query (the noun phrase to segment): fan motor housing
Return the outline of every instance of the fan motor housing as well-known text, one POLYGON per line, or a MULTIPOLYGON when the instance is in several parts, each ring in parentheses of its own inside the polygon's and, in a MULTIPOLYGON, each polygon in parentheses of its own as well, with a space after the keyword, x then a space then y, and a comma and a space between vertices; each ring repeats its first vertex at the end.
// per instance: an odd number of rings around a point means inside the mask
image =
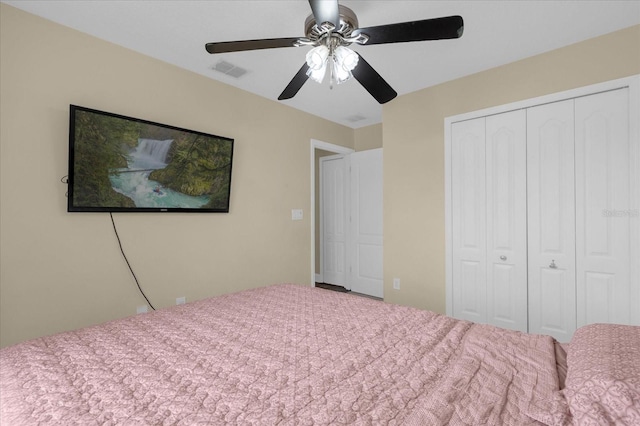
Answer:
MULTIPOLYGON (((339 26, 332 31, 340 33, 344 37, 349 37, 352 31, 358 28, 358 20, 356 14, 349 8, 339 4, 339 11, 340 21, 339 26)), ((306 37, 312 40, 316 40, 327 31, 320 27, 324 23, 317 23, 313 13, 305 19, 305 33, 306 37)))

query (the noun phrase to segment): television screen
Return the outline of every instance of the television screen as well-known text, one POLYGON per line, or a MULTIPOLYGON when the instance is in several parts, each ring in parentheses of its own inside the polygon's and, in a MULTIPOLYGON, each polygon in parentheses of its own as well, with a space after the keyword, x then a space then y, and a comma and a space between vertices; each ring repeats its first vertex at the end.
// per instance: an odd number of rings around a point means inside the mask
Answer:
POLYGON ((230 187, 233 149, 233 139, 71 105, 70 110, 68 198, 68 212, 229 212, 230 187))

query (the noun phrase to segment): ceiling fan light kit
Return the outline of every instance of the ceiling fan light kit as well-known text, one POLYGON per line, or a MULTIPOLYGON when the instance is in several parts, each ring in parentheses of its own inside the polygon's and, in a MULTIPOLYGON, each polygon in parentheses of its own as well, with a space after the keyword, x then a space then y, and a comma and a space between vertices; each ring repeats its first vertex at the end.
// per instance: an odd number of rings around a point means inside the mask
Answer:
POLYGON ((395 91, 364 59, 361 55, 348 47, 354 43, 364 46, 379 44, 460 38, 463 32, 463 19, 459 16, 453 16, 377 26, 359 29, 357 17, 351 9, 338 4, 338 0, 308 0, 313 13, 305 19, 305 37, 206 43, 207 52, 214 54, 219 53, 285 47, 313 47, 307 53, 305 62, 278 98, 280 100, 293 98, 308 79, 322 83, 329 68, 331 87, 335 83, 340 84, 353 77, 381 104, 389 101, 398 95, 395 91))
POLYGON ((331 75, 331 81, 340 84, 346 81, 352 77, 351 71, 356 67, 359 58, 357 54, 352 50, 340 45, 336 47, 321 45, 310 50, 306 56, 306 63, 309 68, 307 72, 307 76, 317 83, 322 83, 328 67, 331 75))

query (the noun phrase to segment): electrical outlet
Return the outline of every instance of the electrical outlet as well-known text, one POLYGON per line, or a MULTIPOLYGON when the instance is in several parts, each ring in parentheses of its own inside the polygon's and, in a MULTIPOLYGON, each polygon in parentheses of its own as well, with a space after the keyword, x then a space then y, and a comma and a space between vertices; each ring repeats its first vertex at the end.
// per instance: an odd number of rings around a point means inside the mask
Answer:
POLYGON ((137 314, 146 313, 148 312, 148 306, 146 305, 138 305, 136 311, 137 314))
POLYGON ((393 281, 393 289, 398 290, 400 289, 400 279, 398 278, 394 278, 393 281))
POLYGON ((176 299, 176 305, 181 305, 186 303, 186 298, 184 297, 179 297, 177 298, 176 299))
POLYGON ((302 220, 303 218, 303 210, 301 209, 292 209, 291 212, 291 219, 294 220, 302 220))

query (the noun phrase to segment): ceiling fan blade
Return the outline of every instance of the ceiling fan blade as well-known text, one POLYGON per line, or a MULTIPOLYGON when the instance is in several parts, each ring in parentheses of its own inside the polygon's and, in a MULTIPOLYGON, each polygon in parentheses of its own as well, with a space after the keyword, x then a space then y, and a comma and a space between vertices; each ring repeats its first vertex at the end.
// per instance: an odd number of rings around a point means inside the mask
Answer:
POLYGON ((362 56, 358 54, 359 58, 357 66, 352 70, 352 74, 369 93, 381 104, 383 104, 393 99, 397 96, 397 92, 380 76, 362 56))
POLYGON ((278 98, 278 100, 284 100, 293 98, 308 79, 307 70, 308 72, 309 67, 305 62, 304 64, 289 83, 283 91, 278 98))
POLYGON ((339 6, 337 0, 309 0, 310 5, 317 24, 320 25, 325 22, 331 22, 336 28, 339 27, 340 19, 339 6))
POLYGON ((358 29, 353 32, 353 35, 366 34, 370 39, 363 45, 419 41, 449 39, 461 38, 464 27, 463 18, 459 15, 439 18, 384 25, 358 29))
POLYGON ((294 43, 300 38, 275 38, 273 39, 266 39, 222 42, 212 42, 205 45, 207 52, 214 54, 220 53, 253 50, 288 47, 294 47, 294 43))

